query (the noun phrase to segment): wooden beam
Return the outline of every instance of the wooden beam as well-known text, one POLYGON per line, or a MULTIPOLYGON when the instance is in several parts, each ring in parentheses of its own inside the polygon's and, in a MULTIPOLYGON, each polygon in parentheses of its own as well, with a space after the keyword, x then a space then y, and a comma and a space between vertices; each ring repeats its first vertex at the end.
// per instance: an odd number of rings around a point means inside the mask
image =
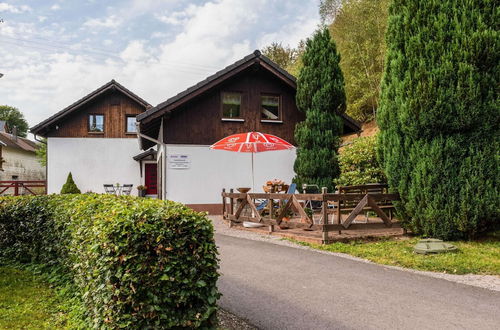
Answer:
POLYGON ((354 220, 359 213, 363 211, 364 207, 367 205, 368 201, 368 195, 365 195, 357 205, 344 222, 343 225, 344 228, 348 228, 352 221, 354 221, 354 220))
POLYGON ((387 227, 391 227, 392 226, 392 222, 391 221, 384 212, 380 209, 376 203, 371 197, 370 195, 367 195, 367 203, 376 214, 383 220, 387 227))

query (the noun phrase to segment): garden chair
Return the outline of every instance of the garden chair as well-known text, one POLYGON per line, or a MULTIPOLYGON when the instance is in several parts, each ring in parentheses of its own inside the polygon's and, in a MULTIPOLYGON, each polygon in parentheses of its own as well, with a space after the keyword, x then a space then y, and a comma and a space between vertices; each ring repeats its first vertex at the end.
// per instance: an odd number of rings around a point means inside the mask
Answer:
POLYGON ((106 194, 116 194, 116 191, 113 184, 104 184, 104 189, 106 194))
POLYGON ((122 190, 122 194, 125 195, 130 195, 130 194, 132 190, 133 184, 124 184, 122 190))
MULTIPOLYGON (((265 209, 265 208, 268 204, 269 200, 265 199, 266 200, 262 200, 256 207, 259 212, 260 212, 265 209)), ((294 194, 296 191, 296 183, 291 183, 287 191, 287 194, 294 194)), ((285 200, 284 203, 285 204, 289 201, 285 200)), ((278 205, 275 206, 278 207, 278 205)))

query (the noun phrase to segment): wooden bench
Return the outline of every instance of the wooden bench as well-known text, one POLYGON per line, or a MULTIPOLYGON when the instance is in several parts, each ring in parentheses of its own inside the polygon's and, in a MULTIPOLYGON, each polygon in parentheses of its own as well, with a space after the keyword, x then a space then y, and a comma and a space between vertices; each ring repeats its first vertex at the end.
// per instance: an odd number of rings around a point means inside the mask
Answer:
MULTIPOLYGON (((337 193, 341 195, 355 195, 359 196, 363 195, 367 195, 388 194, 388 184, 373 183, 375 184, 356 185, 350 186, 339 186, 337 193)), ((350 213, 356 209, 362 199, 361 197, 357 199, 350 199, 340 200, 334 203, 329 209, 329 213, 337 214, 337 223, 341 224, 341 219, 340 215, 344 213, 350 213)), ((388 210, 390 220, 392 220, 392 212, 394 208, 392 200, 380 200, 376 202, 379 209, 388 210)), ((368 205, 363 207, 361 211, 369 211, 373 209, 368 205)), ((366 220, 368 220, 368 215, 366 215, 366 220)))

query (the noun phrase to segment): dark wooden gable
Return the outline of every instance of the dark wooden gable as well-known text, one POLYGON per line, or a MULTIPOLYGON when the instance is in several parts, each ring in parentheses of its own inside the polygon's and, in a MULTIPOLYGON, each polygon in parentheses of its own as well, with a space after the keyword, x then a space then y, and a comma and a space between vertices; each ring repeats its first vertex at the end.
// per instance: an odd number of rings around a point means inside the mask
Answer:
POLYGON ((112 80, 86 96, 37 125, 31 128, 31 133, 46 137, 75 137, 98 138, 136 138, 136 133, 126 133, 126 118, 129 116, 136 116, 142 113, 151 106, 145 101, 115 81, 112 80), (89 114, 100 115, 104 115, 104 132, 89 132, 89 114))
POLYGON ((195 99, 172 111, 164 122, 164 141, 169 144, 187 144, 208 145, 212 144, 226 136, 237 133, 255 131, 272 134, 294 143, 294 130, 296 123, 304 119, 303 113, 299 112, 295 104, 295 90, 266 70, 259 66, 253 66, 226 81, 195 99), (238 92, 242 94, 241 113, 242 122, 226 121, 222 120, 222 105, 221 96, 223 92, 238 92), (261 121, 261 94, 279 95, 281 100, 281 122, 269 123, 261 121))
POLYGON ((82 137, 97 138, 101 137, 106 138, 135 138, 136 134, 126 133, 126 116, 135 116, 145 111, 145 108, 130 98, 117 91, 110 91, 82 107, 77 111, 65 117, 51 128, 46 135, 48 137, 82 137), (100 114, 104 115, 104 133, 99 133, 89 132, 88 125, 88 118, 90 114, 100 114))

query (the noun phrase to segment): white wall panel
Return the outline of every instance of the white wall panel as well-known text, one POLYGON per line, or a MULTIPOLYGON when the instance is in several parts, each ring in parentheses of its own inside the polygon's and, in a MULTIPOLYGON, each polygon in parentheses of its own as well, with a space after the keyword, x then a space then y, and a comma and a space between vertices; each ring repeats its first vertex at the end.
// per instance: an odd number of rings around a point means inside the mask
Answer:
POLYGON ((75 182, 82 192, 91 191, 98 193, 104 193, 103 184, 134 184, 132 194, 137 195, 136 187, 141 183, 139 163, 131 158, 141 152, 136 139, 104 138, 48 138, 48 193, 59 193, 66 180, 68 173, 72 172, 75 182))
MULTIPOLYGON (((190 169, 172 169, 167 163, 166 187, 167 199, 189 204, 204 204, 221 203, 221 192, 223 188, 252 187, 251 164, 251 153, 239 153, 217 150, 211 150, 206 146, 195 146, 167 145, 167 155, 178 154, 184 154, 189 155, 190 163, 190 169)), ((294 150, 287 150, 258 153, 254 155, 255 192, 263 192, 262 187, 267 180, 278 178, 290 183, 294 176, 293 165, 296 155, 294 150)))

